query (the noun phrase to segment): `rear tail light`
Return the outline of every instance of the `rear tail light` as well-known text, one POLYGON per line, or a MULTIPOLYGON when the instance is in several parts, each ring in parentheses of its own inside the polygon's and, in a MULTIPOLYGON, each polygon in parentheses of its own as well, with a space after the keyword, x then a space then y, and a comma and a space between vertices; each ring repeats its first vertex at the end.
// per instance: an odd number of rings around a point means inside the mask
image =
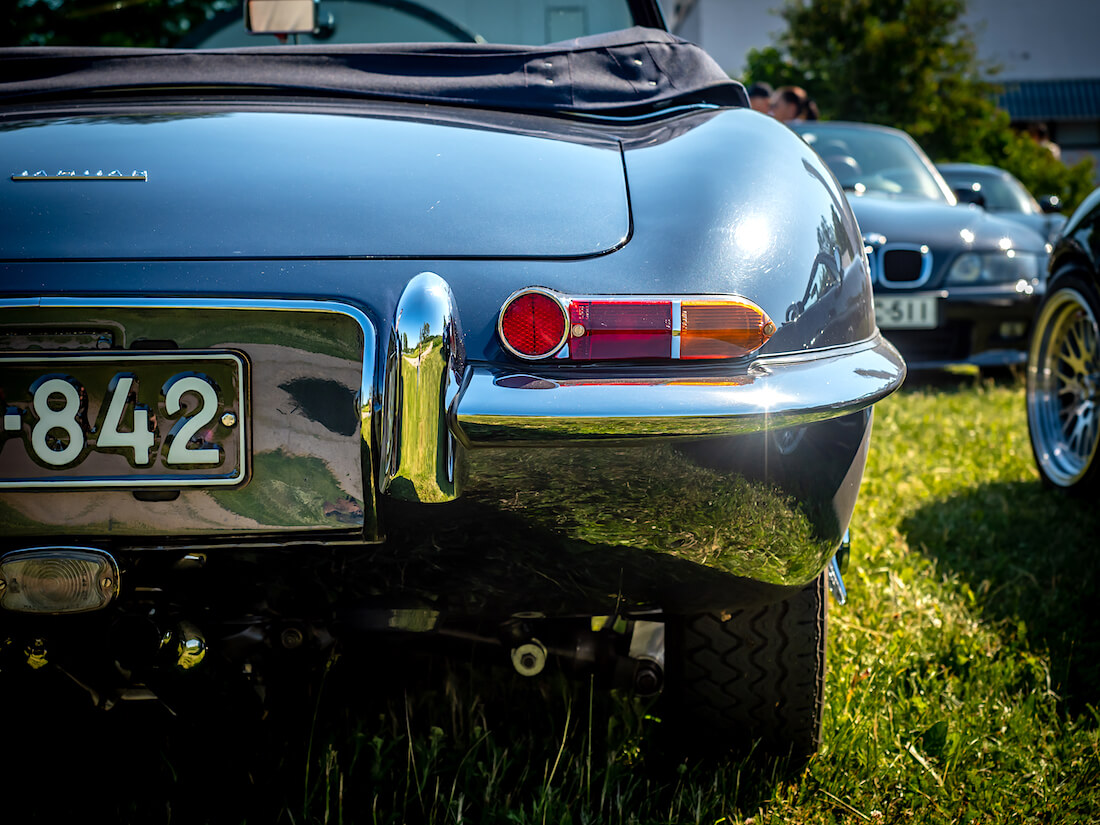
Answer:
POLYGON ((497 326, 502 343, 509 352, 530 361, 555 356, 575 362, 626 359, 727 359, 743 357, 762 347, 777 329, 766 313, 752 301, 736 296, 633 296, 621 299, 610 296, 568 297, 538 287, 514 293, 503 306, 497 326))

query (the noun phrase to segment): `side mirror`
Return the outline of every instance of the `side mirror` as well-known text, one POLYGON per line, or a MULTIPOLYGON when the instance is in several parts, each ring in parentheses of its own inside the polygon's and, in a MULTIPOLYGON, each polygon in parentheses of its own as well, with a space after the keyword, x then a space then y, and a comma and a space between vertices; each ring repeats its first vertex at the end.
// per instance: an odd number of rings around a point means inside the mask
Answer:
POLYGON ((1055 195, 1045 195, 1038 198, 1038 202, 1042 212, 1049 214, 1061 212, 1061 201, 1059 196, 1055 195))
POLYGON ((253 34, 268 34, 283 35, 312 33, 317 28, 317 0, 244 0, 244 17, 247 30, 253 34))
POLYGON ((974 204, 984 208, 985 206, 985 198, 981 191, 980 184, 974 184, 967 187, 958 187, 953 189, 957 199, 960 204, 974 204))

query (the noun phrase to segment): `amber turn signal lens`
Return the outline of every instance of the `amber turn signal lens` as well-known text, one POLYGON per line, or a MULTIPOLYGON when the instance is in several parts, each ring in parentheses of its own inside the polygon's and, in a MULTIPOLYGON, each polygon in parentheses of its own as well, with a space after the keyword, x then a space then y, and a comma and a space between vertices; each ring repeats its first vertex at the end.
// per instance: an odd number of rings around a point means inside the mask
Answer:
POLYGON ((680 359, 737 358, 747 355, 762 347, 775 332, 776 326, 762 309, 749 300, 683 301, 681 307, 680 359))
POLYGON ((553 296, 538 290, 526 290, 515 294, 506 302, 499 317, 498 330, 502 343, 509 352, 525 359, 538 359, 553 355, 565 342, 568 330, 566 310, 553 296))

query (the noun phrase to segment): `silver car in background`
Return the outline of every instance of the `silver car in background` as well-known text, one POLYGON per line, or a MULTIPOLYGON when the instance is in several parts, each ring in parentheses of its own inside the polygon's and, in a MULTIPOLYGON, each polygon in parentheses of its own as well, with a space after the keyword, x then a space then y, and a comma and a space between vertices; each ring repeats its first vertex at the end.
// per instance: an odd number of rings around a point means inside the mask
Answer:
POLYGON ((993 166, 965 163, 938 164, 938 169, 952 188, 957 199, 964 204, 975 204, 1000 217, 1017 222, 1034 230, 1053 243, 1066 221, 1066 216, 1060 212, 1061 202, 1057 195, 1043 195, 1038 198, 1034 197, 1018 179, 1006 170, 993 166))

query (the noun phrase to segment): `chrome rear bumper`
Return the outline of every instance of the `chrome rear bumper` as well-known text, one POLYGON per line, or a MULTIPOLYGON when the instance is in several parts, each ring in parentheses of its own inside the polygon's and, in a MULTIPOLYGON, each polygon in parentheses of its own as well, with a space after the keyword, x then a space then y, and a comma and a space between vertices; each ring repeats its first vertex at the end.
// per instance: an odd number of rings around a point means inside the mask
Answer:
POLYGON ((745 375, 723 376, 708 372, 696 377, 604 379, 576 376, 517 374, 479 367, 468 369, 454 407, 452 430, 469 448, 614 440, 690 438, 738 435, 800 426, 861 411, 893 392, 904 381, 905 364, 891 345, 879 336, 869 342, 799 356, 763 358, 753 362, 745 375))

